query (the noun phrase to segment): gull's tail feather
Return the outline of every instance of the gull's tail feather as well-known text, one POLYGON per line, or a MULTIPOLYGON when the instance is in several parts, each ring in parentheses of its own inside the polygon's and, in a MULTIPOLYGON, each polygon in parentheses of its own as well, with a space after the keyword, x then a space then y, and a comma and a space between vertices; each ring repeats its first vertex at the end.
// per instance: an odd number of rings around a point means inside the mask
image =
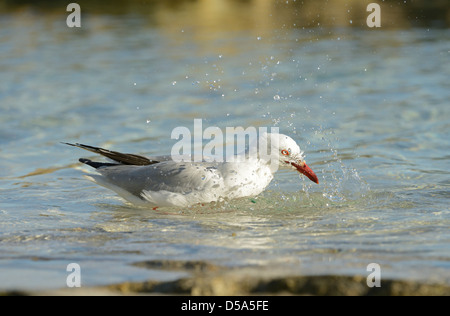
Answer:
MULTIPOLYGON (((136 165, 141 166, 154 164, 160 161, 151 160, 145 157, 133 154, 129 154, 112 151, 97 147, 85 145, 77 143, 76 144, 66 143, 62 143, 64 144, 80 148, 89 151, 96 153, 118 162, 125 165, 136 165)), ((84 161, 80 161, 89 165, 93 166, 95 168, 99 168, 94 166, 98 164, 90 161, 84 158, 84 161)))

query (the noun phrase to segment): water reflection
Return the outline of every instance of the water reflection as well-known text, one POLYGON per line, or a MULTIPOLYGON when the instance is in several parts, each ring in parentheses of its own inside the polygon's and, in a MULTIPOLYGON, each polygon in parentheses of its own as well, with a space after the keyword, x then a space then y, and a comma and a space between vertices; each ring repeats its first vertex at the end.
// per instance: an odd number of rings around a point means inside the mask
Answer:
MULTIPOLYGON (((266 32, 274 29, 324 27, 367 27, 366 19, 369 14, 366 9, 368 4, 377 1, 363 0, 337 0, 333 1, 323 0, 284 1, 274 0, 236 0, 214 1, 171 0, 167 1, 159 0, 139 1, 97 1, 79 0, 80 7, 87 16, 84 25, 89 25, 89 17, 95 15, 137 15, 146 19, 151 27, 163 28, 169 34, 177 34, 184 30, 196 33, 199 40, 208 40, 216 38, 221 30, 235 31, 250 30, 257 31, 256 35, 260 36, 266 32)), ((413 2, 409 1, 384 0, 380 4, 382 15, 382 28, 402 28, 416 26, 437 27, 448 27, 450 22, 449 15, 449 7, 446 1, 434 1, 418 0, 413 2)), ((3 12, 23 12, 30 11, 39 14, 53 15, 58 16, 65 13, 67 1, 61 1, 1 0, 0 7, 3 12)))

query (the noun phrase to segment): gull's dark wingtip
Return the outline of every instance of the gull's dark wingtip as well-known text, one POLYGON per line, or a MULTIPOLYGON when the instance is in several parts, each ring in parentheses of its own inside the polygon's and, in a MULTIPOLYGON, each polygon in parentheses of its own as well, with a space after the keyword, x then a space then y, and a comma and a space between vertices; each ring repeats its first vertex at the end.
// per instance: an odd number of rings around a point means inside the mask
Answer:
POLYGON ((80 162, 84 164, 88 165, 96 169, 103 167, 112 166, 116 166, 121 164, 110 163, 96 162, 95 162, 88 159, 82 158, 80 158, 79 161, 80 162))
POLYGON ((66 142, 61 142, 59 143, 63 144, 76 147, 77 145, 78 144, 74 144, 66 142))
POLYGON ((98 168, 97 164, 99 163, 94 163, 94 162, 88 159, 82 158, 80 158, 79 161, 80 162, 84 164, 88 165, 97 169, 98 168))
MULTIPOLYGON (((71 143, 61 142, 64 144, 80 148, 94 153, 99 154, 115 161, 121 164, 128 165, 133 165, 142 166, 154 164, 160 162, 158 161, 149 159, 145 157, 133 154, 126 154, 114 151, 112 151, 98 147, 90 146, 77 143, 73 144, 71 143)), ((87 162, 83 162, 87 164, 87 162)))

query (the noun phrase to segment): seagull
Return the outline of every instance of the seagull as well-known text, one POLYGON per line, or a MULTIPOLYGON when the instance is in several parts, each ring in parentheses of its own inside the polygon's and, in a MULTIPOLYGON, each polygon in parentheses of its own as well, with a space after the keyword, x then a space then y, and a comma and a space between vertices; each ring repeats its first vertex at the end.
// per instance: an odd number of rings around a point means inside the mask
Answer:
POLYGON ((304 175, 312 181, 319 184, 318 178, 305 162, 303 153, 295 141, 290 137, 282 134, 270 133, 264 133, 258 138, 258 142, 253 142, 247 150, 239 155, 233 160, 220 162, 212 161, 177 161, 170 156, 163 156, 151 158, 138 155, 117 152, 97 147, 74 143, 62 143, 99 154, 112 160, 113 162, 96 162, 83 158, 78 161, 96 169, 97 173, 84 176, 89 180, 113 191, 130 203, 141 206, 160 207, 184 207, 245 197, 254 197, 260 194, 270 183, 279 167, 288 168, 295 170, 304 175), (258 150, 257 155, 249 155, 249 151, 255 153, 264 140, 266 145, 269 159, 261 155, 258 150))

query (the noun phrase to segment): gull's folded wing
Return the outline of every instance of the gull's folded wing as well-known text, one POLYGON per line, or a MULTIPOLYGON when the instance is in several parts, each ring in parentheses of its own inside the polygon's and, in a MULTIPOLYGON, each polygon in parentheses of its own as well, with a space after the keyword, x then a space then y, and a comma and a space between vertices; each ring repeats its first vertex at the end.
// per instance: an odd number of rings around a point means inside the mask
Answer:
MULTIPOLYGON (((89 151, 99 154, 122 164, 127 165, 133 165, 142 166, 154 164, 160 162, 159 160, 154 160, 141 156, 133 154, 129 154, 112 151, 97 147, 80 144, 76 143, 77 144, 66 143, 65 144, 83 149, 89 151)), ((86 163, 84 160, 80 162, 86 163)))

